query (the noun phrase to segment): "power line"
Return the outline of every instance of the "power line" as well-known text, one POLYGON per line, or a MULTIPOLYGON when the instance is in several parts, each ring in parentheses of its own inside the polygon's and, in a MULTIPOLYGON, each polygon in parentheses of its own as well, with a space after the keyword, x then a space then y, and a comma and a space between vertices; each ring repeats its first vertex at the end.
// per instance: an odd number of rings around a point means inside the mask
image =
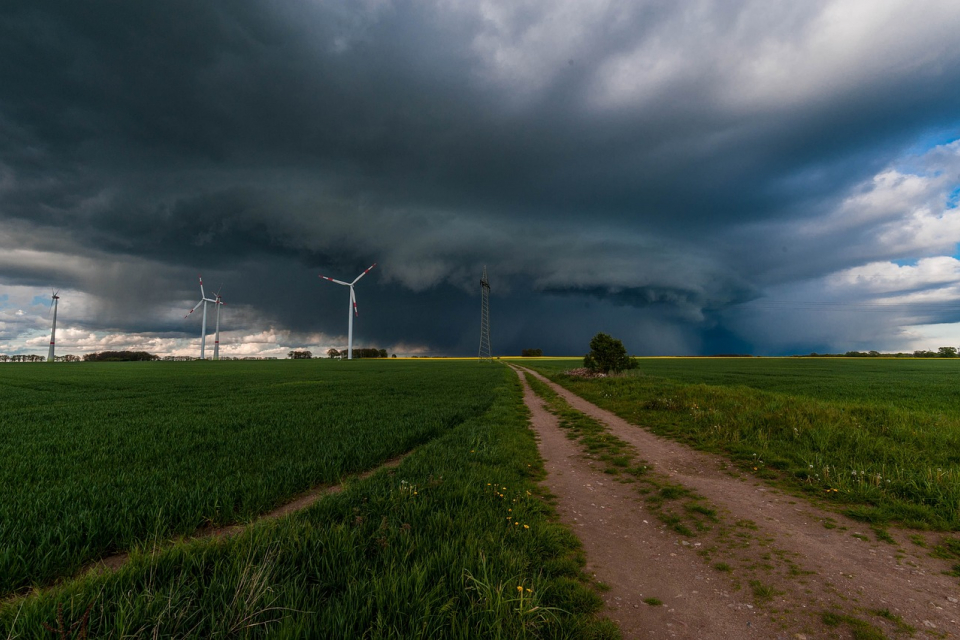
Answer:
POLYGON ((900 303, 886 302, 821 301, 783 300, 757 300, 738 304, 737 306, 765 309, 843 309, 855 311, 894 311, 935 312, 960 311, 960 301, 928 302, 904 302, 900 303))

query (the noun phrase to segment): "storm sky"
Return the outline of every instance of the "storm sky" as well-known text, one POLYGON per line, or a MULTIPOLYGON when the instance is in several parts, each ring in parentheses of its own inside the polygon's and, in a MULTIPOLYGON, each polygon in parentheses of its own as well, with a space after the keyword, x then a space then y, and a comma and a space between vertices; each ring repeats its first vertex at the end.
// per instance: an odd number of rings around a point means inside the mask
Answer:
POLYGON ((504 355, 539 347, 548 355, 582 355, 595 332, 611 333, 637 355, 744 353, 762 355, 857 350, 908 351, 960 344, 960 4, 953 0, 688 1, 488 0, 201 1, 68 3, 30 0, 0 6, 0 353, 47 353, 50 293, 59 290, 58 354, 134 348, 164 355, 199 353, 200 312, 184 317, 200 298, 198 276, 223 295, 222 356, 283 355, 292 348, 319 352, 346 346, 348 291, 317 276, 350 281, 376 261, 377 267, 358 283, 354 343, 403 355, 477 355, 480 325, 480 274, 489 270, 492 351, 504 355))

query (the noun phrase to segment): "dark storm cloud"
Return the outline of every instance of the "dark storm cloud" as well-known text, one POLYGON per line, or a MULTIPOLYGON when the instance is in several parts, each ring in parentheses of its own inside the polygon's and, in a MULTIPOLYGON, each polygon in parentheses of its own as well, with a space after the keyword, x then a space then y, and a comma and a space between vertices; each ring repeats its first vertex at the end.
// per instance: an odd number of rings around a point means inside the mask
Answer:
MULTIPOLYGON (((84 326, 160 332, 177 331, 170 308, 193 299, 197 271, 227 287, 247 328, 278 326, 297 332, 344 332, 334 294, 319 287, 318 271, 346 280, 376 260, 382 264, 364 284, 365 327, 374 342, 419 342, 441 351, 470 353, 478 271, 486 263, 501 280, 503 348, 516 350, 537 333, 524 328, 564 314, 597 324, 601 308, 641 352, 689 352, 744 342, 725 329, 723 310, 764 295, 763 287, 816 278, 908 250, 911 256, 936 255, 937 246, 889 242, 872 217, 842 229, 834 220, 850 198, 926 136, 956 131, 960 109, 960 48, 954 34, 960 17, 948 4, 871 8, 868 3, 732 3, 591 3, 265 2, 249 0, 228 3, 22 3, 0 9, 0 238, 8 249, 33 250, 0 263, 7 285, 66 282, 99 301, 84 326), (145 293, 136 309, 119 302, 132 288, 145 293), (822 222, 831 234, 809 231, 822 222)), ((551 349, 590 333, 591 328, 550 330, 551 349)))

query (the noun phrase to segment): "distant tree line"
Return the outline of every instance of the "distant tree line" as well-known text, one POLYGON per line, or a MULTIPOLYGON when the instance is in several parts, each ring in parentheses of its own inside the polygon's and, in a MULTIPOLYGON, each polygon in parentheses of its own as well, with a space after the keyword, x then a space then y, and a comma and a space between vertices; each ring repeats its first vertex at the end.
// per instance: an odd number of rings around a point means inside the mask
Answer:
POLYGON ((842 357, 865 358, 877 357, 898 358, 955 358, 960 357, 960 351, 955 347, 946 346, 939 347, 937 351, 922 350, 918 350, 911 353, 900 352, 896 353, 883 353, 873 350, 864 352, 860 351, 850 351, 840 354, 822 354, 813 352, 806 356, 797 356, 800 357, 842 357))
POLYGON ((955 347, 940 347, 937 352, 920 350, 913 352, 913 357, 922 358, 954 358, 958 357, 958 349, 955 347))
POLYGON ((35 355, 15 355, 11 356, 5 355, 0 355, 0 362, 42 362, 46 360, 46 357, 35 355))
POLYGON ((521 349, 521 357, 542 357, 543 353, 542 349, 536 348, 538 349, 521 349))
POLYGON ((159 356, 143 351, 104 351, 102 352, 87 354, 82 357, 85 362, 109 362, 132 361, 155 361, 160 360, 159 356))
MULTIPOLYGON (((387 358, 388 354, 387 350, 374 348, 357 348, 353 350, 353 358, 387 358)), ((327 357, 333 359, 344 359, 348 357, 348 349, 340 350, 334 348, 327 349, 327 357)), ((396 353, 391 356, 396 359, 396 353)))
POLYGON ((287 359, 312 359, 313 355, 311 351, 306 350, 304 351, 290 351, 287 355, 287 359))
MULTIPOLYGON (((46 356, 34 355, 12 355, 0 354, 0 363, 11 362, 46 362, 46 356)), ((55 356, 54 361, 57 362, 77 362, 81 361, 81 357, 71 354, 68 354, 60 356, 55 356)))

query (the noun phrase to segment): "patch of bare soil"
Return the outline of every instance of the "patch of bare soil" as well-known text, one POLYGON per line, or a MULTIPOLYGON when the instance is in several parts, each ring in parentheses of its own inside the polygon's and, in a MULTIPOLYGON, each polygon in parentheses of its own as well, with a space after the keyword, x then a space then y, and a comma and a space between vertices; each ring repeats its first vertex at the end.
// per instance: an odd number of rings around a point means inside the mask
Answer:
POLYGON ((546 486, 557 496, 560 518, 571 526, 584 545, 589 571, 611 588, 604 593, 609 617, 618 622, 626 638, 707 638, 934 637, 953 637, 960 634, 957 579, 943 574, 953 563, 929 556, 929 550, 910 542, 911 531, 889 531, 895 542, 879 542, 868 526, 822 509, 733 469, 725 458, 696 451, 631 424, 535 374, 573 407, 607 426, 610 433, 633 446, 646 465, 672 485, 681 485, 706 499, 718 511, 718 521, 708 531, 682 536, 658 518, 658 513, 636 487, 604 472, 558 427, 558 421, 524 382, 524 393, 547 472, 546 486))
POLYGON ((607 374, 584 367, 580 367, 563 372, 568 375, 584 378, 600 378, 607 377, 607 374))

